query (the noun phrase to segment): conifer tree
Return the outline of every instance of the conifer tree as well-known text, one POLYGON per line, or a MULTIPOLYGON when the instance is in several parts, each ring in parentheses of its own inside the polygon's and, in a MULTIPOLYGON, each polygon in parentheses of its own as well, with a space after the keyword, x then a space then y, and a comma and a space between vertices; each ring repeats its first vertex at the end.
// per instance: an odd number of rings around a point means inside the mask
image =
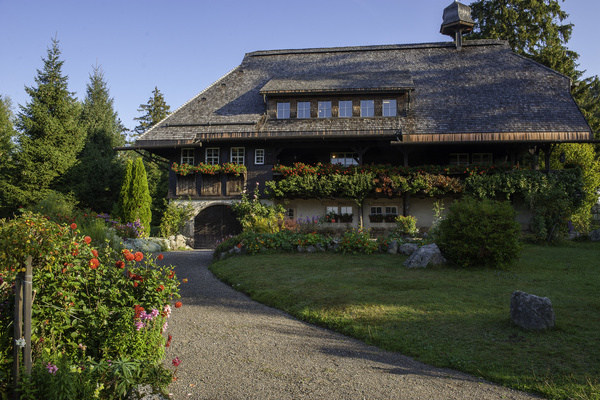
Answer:
POLYGON ((134 118, 139 124, 134 130, 137 134, 141 134, 165 118, 170 114, 170 106, 166 103, 163 95, 157 87, 155 87, 154 91, 146 104, 141 104, 138 111, 144 113, 141 117, 134 118))
POLYGON ((0 218, 8 216, 6 208, 5 210, 6 201, 4 197, 6 187, 9 181, 9 176, 8 167, 10 167, 14 146, 12 140, 15 135, 11 101, 9 97, 0 95, 0 218))
POLYGON ((139 220, 142 226, 142 236, 148 236, 150 232, 150 225, 152 216, 151 211, 151 198, 148 189, 147 177, 142 158, 137 158, 134 162, 128 159, 125 176, 120 193, 119 201, 116 209, 114 213, 120 216, 123 221, 127 223, 134 222, 139 220))
POLYGON ((124 128, 113 106, 114 100, 110 95, 101 67, 95 66, 88 84, 81 114, 80 123, 86 134, 85 146, 79 156, 78 161, 61 180, 61 190, 67 193, 72 191, 82 206, 101 212, 109 212, 117 201, 119 194, 120 183, 123 176, 123 163, 117 159, 117 152, 112 149, 125 144, 124 128))
MULTIPOLYGON (((113 210, 113 215, 126 221, 126 213, 130 208, 129 204, 131 195, 130 190, 133 180, 133 162, 130 158, 126 163, 124 179, 123 180, 119 194, 118 200, 113 210)), ((136 221, 134 220, 128 222, 136 221)))
POLYGON ((20 205, 28 205, 41 199, 49 193, 52 184, 76 162, 76 158, 83 146, 85 134, 80 128, 78 122, 80 107, 73 94, 68 91, 68 77, 61 74, 64 61, 60 60, 59 40, 54 39, 45 59, 43 69, 37 71, 36 86, 25 89, 31 98, 30 102, 21 107, 21 111, 18 115, 16 125, 19 131, 17 138, 18 150, 15 154, 11 182, 7 186, 7 200, 14 207, 20 205))

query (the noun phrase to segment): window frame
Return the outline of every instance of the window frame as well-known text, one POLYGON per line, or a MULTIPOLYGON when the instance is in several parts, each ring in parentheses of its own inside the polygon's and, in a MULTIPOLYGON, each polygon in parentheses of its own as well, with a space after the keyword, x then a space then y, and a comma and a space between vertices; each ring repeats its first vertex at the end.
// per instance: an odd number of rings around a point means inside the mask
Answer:
POLYGON ((183 164, 194 165, 195 163, 195 153, 194 148, 183 148, 182 147, 180 156, 181 154, 180 160, 182 165, 183 164), (191 155, 190 157, 190 153, 191 151, 191 155), (189 161, 187 160, 191 160, 191 162, 189 161))
POLYGON ((493 163, 493 153, 489 152, 484 152, 480 153, 472 153, 471 156, 471 164, 486 164, 493 163), (489 160, 484 160, 484 158, 489 158, 489 160), (479 158, 478 162, 474 159, 479 158))
POLYGON ((359 165, 359 158, 358 153, 354 152, 330 152, 330 164, 335 165, 341 165, 346 166, 359 165), (349 163, 345 161, 343 162, 334 162, 334 160, 349 160, 349 158, 353 162, 349 163))
POLYGON ((289 102, 277 102, 276 114, 276 118, 279 119, 290 119, 291 109, 291 103, 289 102))
POLYGON ((385 206, 385 215, 393 215, 398 216, 398 207, 396 206, 385 206))
POLYGON ((301 119, 307 119, 311 118, 311 102, 309 101, 298 101, 297 103, 296 112, 297 110, 296 118, 301 119))
POLYGON ((464 166, 469 165, 469 153, 450 153, 449 156, 449 165, 464 166), (466 158, 466 163, 465 160, 465 156, 466 158))
POLYGON ((342 100, 338 101, 338 117, 343 118, 351 118, 353 115, 353 101, 351 100, 342 100), (346 106, 348 102, 350 107, 346 107, 346 106), (342 110, 344 110, 344 115, 342 115, 342 110), (342 103, 344 103, 344 107, 342 107, 342 103), (349 115, 347 115, 347 111, 349 111, 349 115))
POLYGON ((375 101, 373 100, 361 100, 360 103, 360 116, 363 117, 374 117, 375 115, 375 101))
POLYGON ((386 215, 383 213, 384 207, 385 206, 370 206, 370 215, 386 215))
POLYGON ((382 102, 382 116, 385 117, 396 117, 397 115, 397 100, 395 99, 383 99, 382 102), (386 102, 393 103, 393 105, 390 104, 390 105, 386 107, 386 102))
POLYGON ((234 164, 241 165, 245 165, 245 147, 231 147, 230 150, 230 162, 234 164), (239 154, 234 155, 234 151, 236 153, 240 151, 240 149, 242 153, 241 157, 239 154), (240 163, 238 162, 240 157, 242 162, 240 163))
POLYGON ((205 149, 205 163, 207 164, 214 165, 218 165, 220 161, 220 148, 218 147, 210 147, 205 149), (209 156, 209 151, 214 152, 216 149, 216 157, 214 153, 210 155, 209 156), (214 162, 215 156, 216 158, 216 162, 214 162))
POLYGON ((318 118, 331 118, 332 116, 332 101, 328 100, 323 100, 325 101, 318 101, 318 118), (322 113, 324 114, 326 115, 322 115, 322 113))
POLYGON ((254 164, 257 165, 264 165, 265 163, 265 149, 261 148, 259 149, 255 149, 254 156, 254 164))

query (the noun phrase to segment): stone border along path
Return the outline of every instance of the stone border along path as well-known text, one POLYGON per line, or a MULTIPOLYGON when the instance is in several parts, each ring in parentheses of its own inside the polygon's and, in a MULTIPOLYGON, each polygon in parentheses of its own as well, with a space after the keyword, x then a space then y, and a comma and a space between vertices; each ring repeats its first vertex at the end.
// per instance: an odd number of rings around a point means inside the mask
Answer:
POLYGON ((508 399, 540 399, 535 396, 501 387, 452 370, 430 367, 398 353, 383 351, 359 341, 300 321, 280 311, 255 302, 218 280, 207 268, 212 258, 212 253, 209 249, 183 252, 165 252, 162 263, 174 265, 179 279, 188 278, 188 283, 180 285, 183 307, 173 310, 167 331, 173 338, 170 347, 166 349, 165 367, 172 369, 171 360, 177 356, 182 361, 177 371, 178 379, 168 388, 172 399, 213 399, 217 400, 238 399, 324 399, 328 400, 381 399, 459 399, 463 400, 508 399))

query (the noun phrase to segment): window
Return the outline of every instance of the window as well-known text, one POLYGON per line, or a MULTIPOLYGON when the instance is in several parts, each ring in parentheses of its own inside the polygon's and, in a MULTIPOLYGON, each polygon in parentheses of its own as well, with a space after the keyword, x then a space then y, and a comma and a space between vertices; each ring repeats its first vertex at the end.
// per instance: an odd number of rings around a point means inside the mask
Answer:
POLYGON ((372 206, 370 209, 370 214, 373 215, 383 215, 383 208, 380 206, 372 206))
POLYGON ((310 102, 298 102, 297 105, 297 118, 310 118, 310 102))
POLYGON ((395 206, 386 206, 385 209, 385 214, 388 215, 392 215, 397 216, 398 214, 397 207, 395 206))
POLYGON ((287 208, 286 211, 285 215, 287 219, 294 219, 294 209, 292 208, 287 208))
POLYGON ((467 153, 454 153, 450 154, 449 164, 452 165, 468 165, 469 163, 469 154, 467 153))
POLYGON ((374 115, 374 100, 361 100, 361 105, 360 116, 363 117, 373 117, 374 115))
POLYGON ((181 150, 181 164, 185 164, 194 165, 194 149, 190 148, 185 148, 181 150))
POLYGON ((256 149, 255 152, 255 162, 253 162, 257 165, 263 165, 265 162, 265 150, 263 149, 256 149))
POLYGON ((277 103, 277 119, 289 119, 290 117, 290 104, 291 103, 288 102, 284 103, 277 103))
POLYGON ((492 153, 472 153, 472 163, 475 164, 492 163, 493 161, 493 157, 492 153))
POLYGON ((332 115, 331 111, 332 105, 331 101, 319 101, 318 104, 318 117, 321 118, 330 118, 332 115))
POLYGON ((353 108, 352 101, 339 101, 339 114, 338 112, 339 117, 352 117, 353 113, 353 108))
POLYGON ((358 154, 350 152, 336 152, 331 154, 331 164, 338 164, 346 166, 354 165, 358 165, 358 154))
POLYGON ((353 210, 351 206, 344 206, 340 207, 340 214, 343 215, 351 215, 353 214, 353 210))
POLYGON ((231 150, 230 162, 235 164, 244 165, 245 163, 245 148, 243 147, 232 147, 231 150))
POLYGON ((327 206, 326 209, 326 214, 338 214, 338 207, 336 206, 327 206))
POLYGON ((382 105, 382 116, 387 117, 395 117, 397 114, 397 104, 396 100, 383 100, 382 105))
POLYGON ((206 148, 205 153, 205 163, 208 164, 214 165, 219 164, 220 154, 220 149, 218 148, 206 148))

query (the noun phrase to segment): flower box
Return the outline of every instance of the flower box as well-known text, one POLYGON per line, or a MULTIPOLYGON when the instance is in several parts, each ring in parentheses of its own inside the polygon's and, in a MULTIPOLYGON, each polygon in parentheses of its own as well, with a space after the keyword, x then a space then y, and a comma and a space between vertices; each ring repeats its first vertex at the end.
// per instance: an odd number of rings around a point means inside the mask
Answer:
POLYGON ((353 220, 353 214, 343 214, 339 216, 339 218, 340 222, 345 223, 351 223, 353 220))
POLYGON ((370 217, 369 218, 370 222, 374 223, 378 222, 382 222, 384 218, 384 215, 382 214, 372 214, 368 216, 370 217))
POLYGON ((395 214, 387 214, 389 215, 385 215, 384 220, 385 222, 390 223, 395 223, 396 221, 397 215, 395 214))

